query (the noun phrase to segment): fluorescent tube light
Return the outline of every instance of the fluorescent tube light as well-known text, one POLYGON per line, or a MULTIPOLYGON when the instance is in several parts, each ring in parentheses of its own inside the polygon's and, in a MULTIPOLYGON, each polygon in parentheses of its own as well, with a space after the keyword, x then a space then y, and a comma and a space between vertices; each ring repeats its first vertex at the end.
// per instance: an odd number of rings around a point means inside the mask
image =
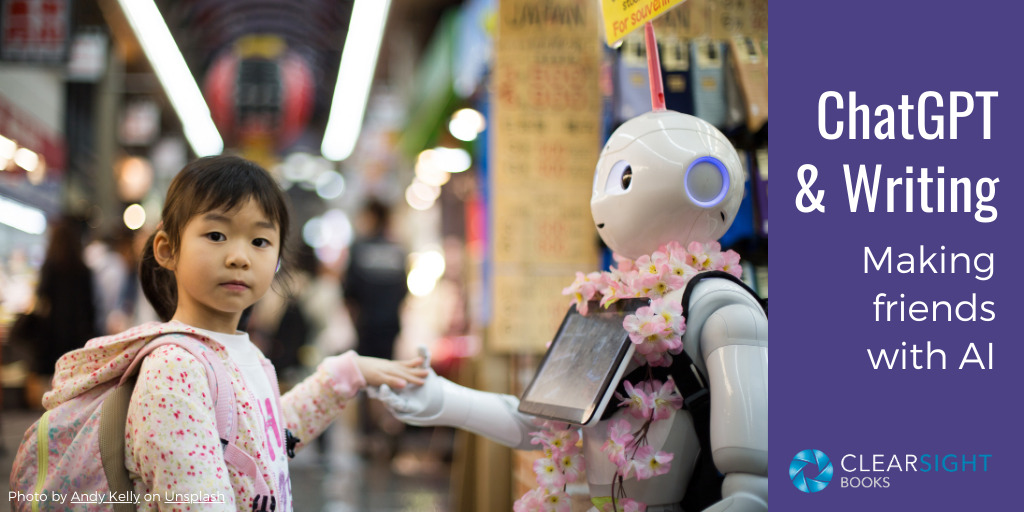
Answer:
POLYGON ((44 232, 47 224, 45 215, 41 210, 4 197, 0 195, 0 222, 9 226, 30 234, 38 235, 44 232))
POLYGON ((223 151, 223 141, 213 121, 207 104, 203 98, 199 88, 156 5, 152 0, 118 0, 119 3, 182 124, 185 136, 193 150, 199 156, 217 155, 223 151))
POLYGON ((324 157, 334 161, 344 160, 351 155, 359 136, 389 9, 390 0, 357 0, 353 6, 349 28, 340 63, 336 85, 321 150, 324 157))

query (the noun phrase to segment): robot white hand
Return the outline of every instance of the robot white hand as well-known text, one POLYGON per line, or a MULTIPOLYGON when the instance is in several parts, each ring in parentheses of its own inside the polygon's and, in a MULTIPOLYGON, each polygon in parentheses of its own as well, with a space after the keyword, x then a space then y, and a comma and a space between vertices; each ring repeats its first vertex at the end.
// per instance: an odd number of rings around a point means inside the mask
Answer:
MULTIPOLYGON (((384 384, 378 389, 368 388, 368 393, 386 405, 397 419, 411 425, 422 426, 449 426, 464 429, 483 436, 509 447, 522 450, 536 449, 540 446, 530 444, 529 433, 539 429, 534 425, 532 417, 518 412, 518 399, 513 396, 474 390, 454 383, 430 370, 423 386, 412 386, 396 391, 384 384)), ((420 354, 425 360, 425 366, 429 369, 429 351, 420 346, 420 354)))
POLYGON ((416 348, 419 356, 424 360, 420 367, 429 370, 423 386, 408 386, 398 394, 386 384, 382 384, 379 388, 367 387, 367 393, 371 398, 379 400, 385 404, 395 417, 406 423, 422 427, 426 423, 416 423, 420 416, 426 418, 434 414, 429 411, 440 409, 440 404, 443 399, 440 395, 443 385, 433 381, 443 378, 436 375, 431 366, 431 355, 429 349, 425 346, 421 345, 416 348))
POLYGON ((438 413, 442 410, 444 401, 444 391, 447 385, 455 385, 444 378, 437 375, 430 366, 431 356, 428 348, 421 345, 418 349, 418 354, 424 361, 421 367, 427 369, 429 373, 421 386, 408 386, 404 389, 397 392, 386 384, 382 384, 379 388, 366 388, 370 397, 379 400, 385 404, 396 418, 411 425, 422 426, 439 425, 431 420, 438 420, 438 413))

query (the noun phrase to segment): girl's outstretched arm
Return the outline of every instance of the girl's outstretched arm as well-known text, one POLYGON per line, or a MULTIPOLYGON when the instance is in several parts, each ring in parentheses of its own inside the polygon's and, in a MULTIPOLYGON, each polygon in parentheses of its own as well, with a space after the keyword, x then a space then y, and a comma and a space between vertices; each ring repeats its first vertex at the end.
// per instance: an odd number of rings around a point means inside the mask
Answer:
POLYGON ((368 386, 375 388, 385 384, 394 389, 403 389, 407 384, 422 385, 429 372, 423 366, 424 359, 420 357, 401 361, 395 361, 371 357, 359 356, 357 362, 358 367, 365 378, 368 386))
POLYGON ((390 386, 401 388, 408 384, 422 384, 428 371, 421 367, 423 360, 419 358, 402 361, 396 361, 360 356, 352 350, 341 355, 327 358, 320 364, 315 372, 282 396, 281 405, 285 425, 300 441, 296 449, 301 448, 317 437, 340 413, 350 400, 368 385, 376 387, 386 383, 390 386))

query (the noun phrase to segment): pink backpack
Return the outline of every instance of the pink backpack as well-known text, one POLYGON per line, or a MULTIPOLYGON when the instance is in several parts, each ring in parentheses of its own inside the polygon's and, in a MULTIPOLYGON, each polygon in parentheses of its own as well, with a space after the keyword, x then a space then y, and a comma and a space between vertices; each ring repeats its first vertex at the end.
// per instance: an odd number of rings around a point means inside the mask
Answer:
POLYGON ((136 510, 134 489, 124 464, 127 413, 139 366, 147 354, 160 346, 174 345, 185 349, 206 366, 209 385, 214 401, 218 433, 224 448, 225 462, 236 470, 251 477, 258 494, 268 496, 270 492, 263 478, 259 477, 255 460, 233 443, 237 430, 235 396, 224 363, 216 353, 187 332, 173 331, 158 334, 140 349, 120 378, 102 383, 46 412, 27 431, 20 445, 11 474, 12 510, 16 512, 59 510, 128 512, 136 510), (76 493, 81 499, 72 501, 76 493))

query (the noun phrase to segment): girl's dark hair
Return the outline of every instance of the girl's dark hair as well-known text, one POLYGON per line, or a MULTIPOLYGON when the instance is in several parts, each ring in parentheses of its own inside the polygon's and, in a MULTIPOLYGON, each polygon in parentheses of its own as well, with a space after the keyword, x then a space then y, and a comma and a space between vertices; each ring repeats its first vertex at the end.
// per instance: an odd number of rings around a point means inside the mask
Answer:
POLYGON ((185 226, 193 217, 215 210, 230 210, 237 206, 242 206, 250 199, 255 200, 269 219, 276 222, 280 231, 279 258, 283 261, 286 254, 289 226, 289 214, 286 199, 279 185, 267 171, 255 163, 233 156, 222 155, 197 159, 185 166, 171 182, 162 212, 162 226, 150 236, 144 248, 140 262, 139 277, 145 295, 163 322, 173 318, 177 304, 177 291, 176 280, 173 272, 160 266, 154 255, 153 242, 158 230, 167 233, 173 253, 177 253, 185 226))

